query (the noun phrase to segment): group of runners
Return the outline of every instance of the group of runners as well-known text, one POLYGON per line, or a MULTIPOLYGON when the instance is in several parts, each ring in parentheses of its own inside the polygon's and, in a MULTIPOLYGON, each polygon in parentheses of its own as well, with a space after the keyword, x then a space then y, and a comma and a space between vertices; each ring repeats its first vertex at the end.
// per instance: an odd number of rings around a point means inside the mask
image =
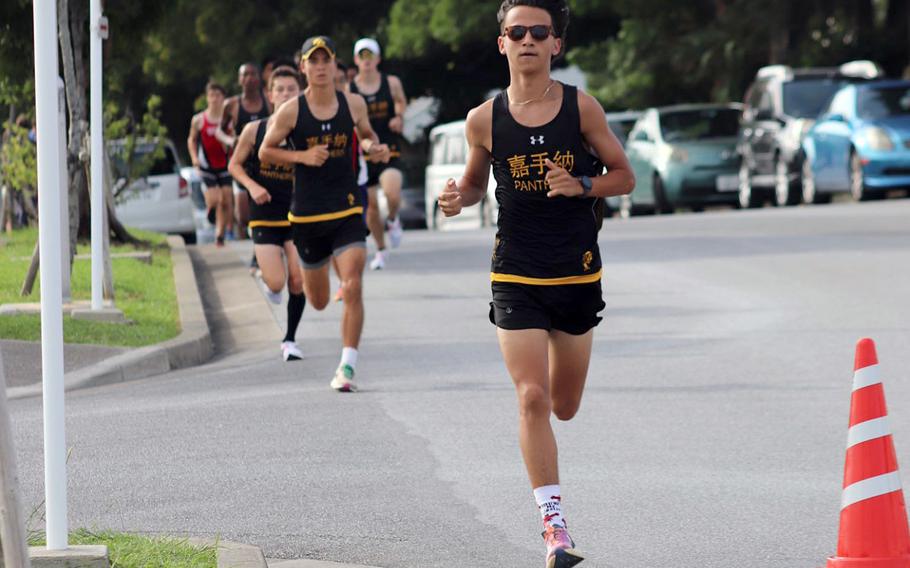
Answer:
MULTIPOLYGON (((547 568, 569 568, 583 560, 569 535, 562 505, 556 443, 550 419, 571 420, 579 410, 591 356, 593 332, 603 309, 598 207, 603 197, 627 194, 634 188, 634 177, 620 144, 608 127, 602 108, 590 95, 550 78, 551 61, 563 54, 569 11, 566 0, 504 0, 500 5, 498 47, 509 63, 510 83, 506 89, 468 113, 466 127, 468 154, 466 169, 460 180, 449 180, 438 201, 444 215, 453 216, 484 198, 491 166, 495 180, 499 214, 490 275, 492 295, 488 317, 496 327, 500 349, 516 389, 519 409, 519 442, 536 503, 542 516, 547 568)), ((393 247, 400 241, 401 228, 397 218, 402 174, 394 166, 405 103, 401 81, 378 72, 380 46, 368 37, 357 42, 353 53, 358 72, 352 79, 338 65, 334 42, 320 35, 303 42, 297 66, 276 66, 265 74, 265 95, 256 95, 254 78, 241 66, 240 78, 243 94, 225 108, 223 88, 211 84, 207 89, 208 108, 194 118, 189 147, 209 189, 206 196, 222 239, 227 225, 231 175, 250 194, 249 223, 263 279, 273 295, 288 284, 288 330, 282 348, 286 359, 302 357, 293 339, 307 297, 314 308, 323 310, 330 301, 329 267, 334 265, 340 279, 343 302, 341 359, 330 384, 335 390, 353 392, 363 313, 362 275, 366 262, 368 225, 378 244, 372 267, 382 268, 385 230, 393 247), (373 191, 380 184, 389 199, 390 219, 381 223, 373 191), (228 115, 238 135, 220 126, 224 115, 228 115), (216 146, 234 148, 231 158, 213 151, 216 146)))

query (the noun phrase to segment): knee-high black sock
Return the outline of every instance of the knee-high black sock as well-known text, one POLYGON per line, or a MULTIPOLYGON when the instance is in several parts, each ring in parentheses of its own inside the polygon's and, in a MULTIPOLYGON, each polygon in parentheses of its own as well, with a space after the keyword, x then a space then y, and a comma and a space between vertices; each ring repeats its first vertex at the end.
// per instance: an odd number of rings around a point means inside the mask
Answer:
POLYGON ((296 332, 305 307, 306 299, 304 292, 299 294, 289 294, 289 299, 287 307, 287 318, 288 322, 287 331, 284 341, 295 341, 296 332))

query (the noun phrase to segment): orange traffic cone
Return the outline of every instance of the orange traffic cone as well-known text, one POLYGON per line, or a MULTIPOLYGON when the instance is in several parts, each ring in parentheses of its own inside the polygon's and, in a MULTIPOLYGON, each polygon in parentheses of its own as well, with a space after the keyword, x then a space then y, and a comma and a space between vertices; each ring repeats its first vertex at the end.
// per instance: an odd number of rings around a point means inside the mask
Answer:
POLYGON ((910 535, 904 499, 879 370, 874 342, 867 338, 859 341, 856 348, 855 367, 842 497, 837 555, 828 559, 826 568, 910 568, 910 535))

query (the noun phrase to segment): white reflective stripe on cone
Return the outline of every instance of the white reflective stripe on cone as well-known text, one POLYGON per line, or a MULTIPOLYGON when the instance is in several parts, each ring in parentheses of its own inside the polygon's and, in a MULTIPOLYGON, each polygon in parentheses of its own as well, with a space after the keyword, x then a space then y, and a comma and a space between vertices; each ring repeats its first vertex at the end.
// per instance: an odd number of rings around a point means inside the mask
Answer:
POLYGON ((853 383, 853 391, 866 387, 881 383, 879 365, 875 364, 855 371, 853 383))
POLYGON ((848 434, 847 449, 861 443, 886 436, 892 433, 887 416, 869 420, 855 425, 848 430, 848 434))
POLYGON ((842 498, 842 509, 861 501, 901 490, 901 482, 898 470, 897 471, 866 479, 855 483, 843 489, 842 498))

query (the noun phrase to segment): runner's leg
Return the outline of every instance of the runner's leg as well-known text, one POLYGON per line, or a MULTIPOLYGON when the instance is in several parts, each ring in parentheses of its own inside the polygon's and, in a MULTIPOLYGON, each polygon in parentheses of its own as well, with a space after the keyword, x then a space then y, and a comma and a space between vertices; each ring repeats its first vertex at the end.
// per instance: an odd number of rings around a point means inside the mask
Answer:
POLYGON ((549 336, 545 329, 508 330, 496 328, 502 355, 517 391, 519 410, 519 441, 532 488, 559 484, 557 446, 550 422, 551 404, 548 352, 549 336))
POLYGON ((549 335, 549 366, 551 402, 553 411, 557 418, 564 421, 571 420, 577 412, 580 406, 589 366, 593 341, 593 328, 582 335, 573 335, 554 329, 549 335))
POLYGON ((401 193, 403 181, 403 176, 400 170, 393 168, 387 168, 379 177, 380 184, 386 197, 388 205, 388 220, 392 220, 397 217, 400 209, 401 201, 401 193))
POLYGON ((207 210, 213 210, 216 212, 215 219, 215 234, 217 238, 223 236, 223 227, 220 214, 221 209, 220 204, 220 191, 217 186, 207 187, 204 193, 204 198, 207 210))
POLYGON ((317 268, 304 268, 303 273, 303 280, 305 293, 310 302, 311 307, 319 311, 324 310, 329 301, 330 291, 329 269, 330 263, 327 262, 317 268))
POLYGON ((261 270, 261 278, 271 292, 279 294, 284 287, 288 277, 286 273, 284 260, 282 254, 282 247, 269 244, 256 244, 253 248, 261 270))
POLYGON ((363 246, 346 248, 337 256, 339 272, 342 282, 344 310, 342 318, 342 341, 344 347, 358 349, 364 321, 364 309, 362 295, 362 278, 366 257, 366 251, 363 246))
POLYGON ((384 224, 380 216, 377 198, 378 186, 372 186, 368 188, 368 192, 370 203, 374 205, 367 210, 367 222, 370 232, 373 237, 379 251, 384 251, 386 247, 384 235, 384 224))
POLYGON ((284 250, 287 261, 287 284, 289 296, 287 310, 287 330, 281 346, 286 360, 302 359, 303 355, 296 343, 296 332, 303 314, 306 302, 306 297, 303 291, 303 276, 297 251, 292 241, 285 241, 284 250))
POLYGON ((247 191, 237 186, 233 194, 235 206, 236 222, 237 231, 236 232, 236 238, 240 240, 248 238, 247 230, 247 226, 249 222, 249 195, 247 191))
POLYGON ((233 193, 231 185, 224 185, 219 187, 220 193, 220 202, 221 208, 223 234, 232 231, 234 226, 233 215, 233 193))

